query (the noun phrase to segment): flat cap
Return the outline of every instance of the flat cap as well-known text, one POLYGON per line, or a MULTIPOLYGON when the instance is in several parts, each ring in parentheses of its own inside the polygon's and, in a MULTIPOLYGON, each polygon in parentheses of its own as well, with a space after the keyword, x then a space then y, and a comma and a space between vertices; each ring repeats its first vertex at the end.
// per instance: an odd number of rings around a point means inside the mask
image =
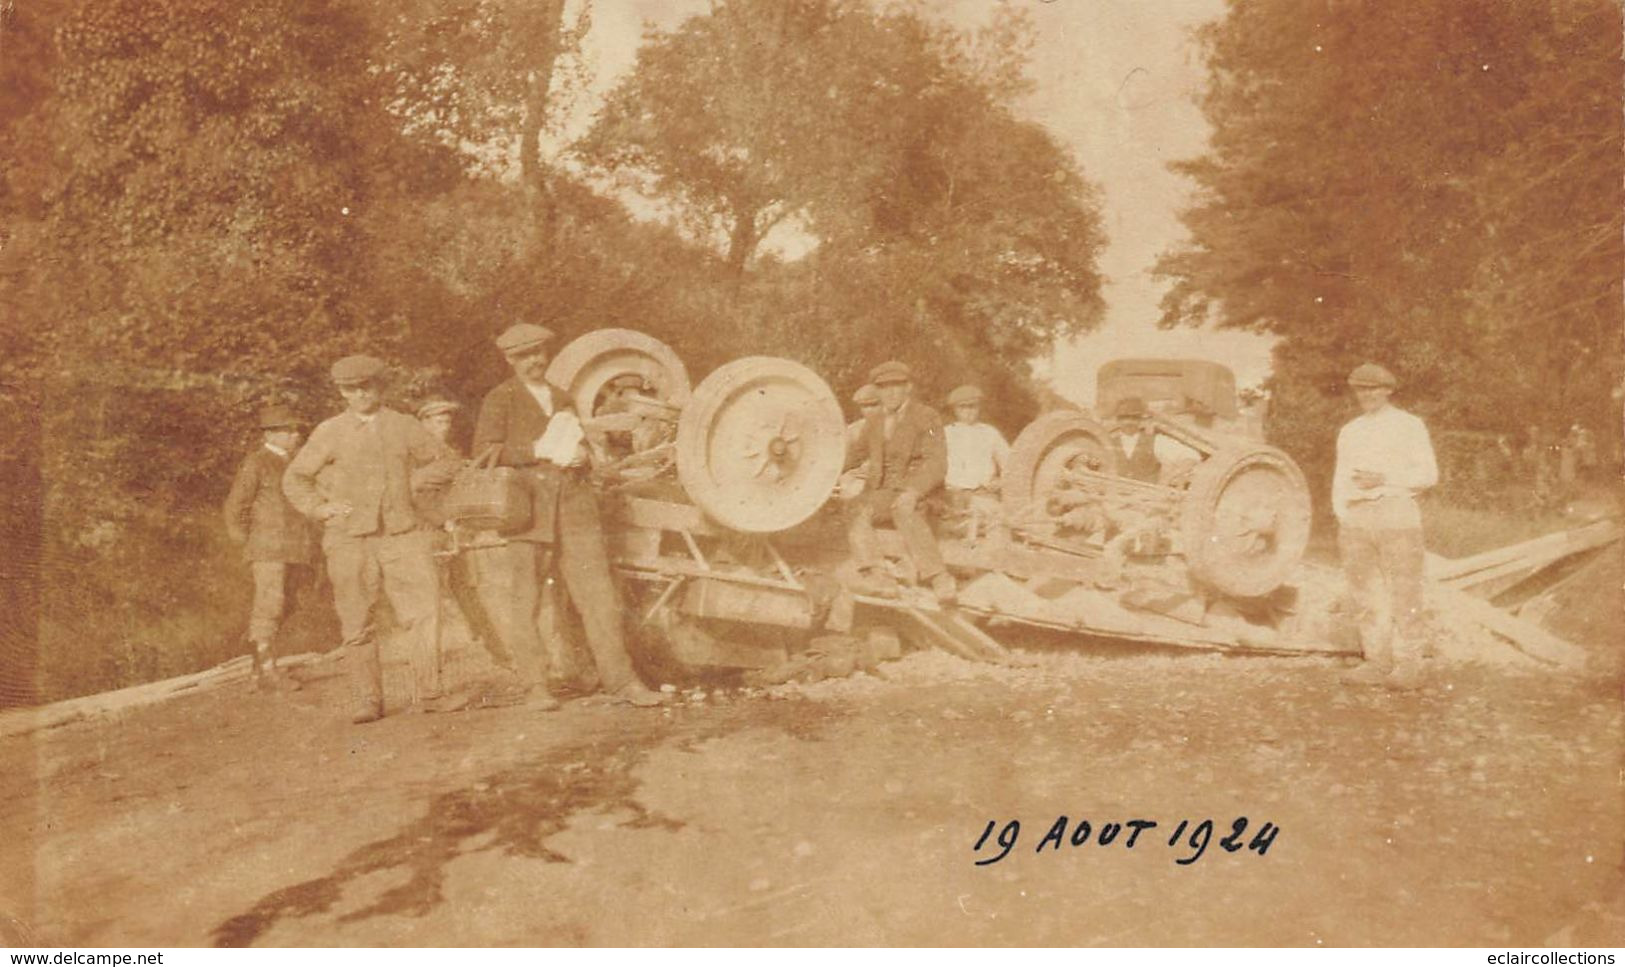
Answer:
POLYGON ((495 340, 497 347, 507 356, 551 341, 555 334, 547 328, 529 323, 518 323, 503 331, 495 340))
POLYGON ((432 416, 454 413, 463 407, 454 401, 442 398, 434 398, 426 401, 417 408, 416 415, 418 419, 425 419, 432 416))
POLYGON ((1362 388, 1393 388, 1397 386, 1397 380, 1393 373, 1381 366, 1373 363, 1364 363, 1352 371, 1348 378, 1348 383, 1351 387, 1362 388))
POLYGON ((893 383, 911 382, 912 376, 909 367, 902 362, 893 360, 884 362, 874 367, 870 372, 870 381, 877 386, 893 383))
POLYGON ((264 430, 299 427, 303 425, 303 421, 288 407, 280 405, 269 405, 262 408, 259 412, 258 422, 259 428, 264 430))
POLYGON ((1118 418, 1134 418, 1147 416, 1149 412, 1145 401, 1139 397, 1133 396, 1121 398, 1117 403, 1113 415, 1118 418))
POLYGON ((367 355, 352 355, 338 360, 331 368, 331 377, 334 383, 342 385, 364 383, 380 377, 387 366, 382 360, 367 355))
POLYGON ((954 389, 947 397, 947 402, 950 407, 954 406, 979 404, 984 398, 984 393, 979 387, 967 384, 954 389))
POLYGON ((646 384, 643 376, 633 373, 619 375, 610 380, 610 386, 615 389, 624 389, 643 390, 646 384))

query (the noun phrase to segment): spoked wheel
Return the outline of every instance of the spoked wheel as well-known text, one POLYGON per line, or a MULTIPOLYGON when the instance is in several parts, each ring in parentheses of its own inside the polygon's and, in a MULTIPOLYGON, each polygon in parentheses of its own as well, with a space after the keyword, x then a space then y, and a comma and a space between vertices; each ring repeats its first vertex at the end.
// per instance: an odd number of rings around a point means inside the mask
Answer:
POLYGON ((1006 518, 1013 526, 1042 529, 1050 515, 1049 500, 1069 470, 1076 469, 1110 473, 1110 441, 1106 429, 1087 415, 1077 411, 1054 411, 1041 416, 1022 430, 1012 445, 1010 460, 1003 477, 1003 499, 1006 518))
POLYGON ((797 526, 818 510, 833 493, 845 461, 845 422, 835 395, 817 374, 793 361, 771 357, 749 357, 721 366, 699 384, 679 418, 676 445, 677 476, 690 499, 716 521, 732 529, 749 533, 773 533, 797 526))
POLYGON ((1262 597, 1279 588, 1302 557, 1308 541, 1311 517, 1310 495, 1303 474, 1290 457, 1273 447, 1254 445, 1218 451, 1195 468, 1181 508, 1179 533, 1188 568, 1195 581, 1223 594, 1238 597, 1262 597))
POLYGON ((612 380, 625 375, 638 375, 654 397, 674 406, 682 407, 691 396, 691 386, 686 367, 673 351, 662 342, 641 332, 628 329, 601 329, 586 333, 567 344, 552 360, 546 372, 546 380, 567 393, 577 413, 584 417, 593 416, 606 389, 612 380))

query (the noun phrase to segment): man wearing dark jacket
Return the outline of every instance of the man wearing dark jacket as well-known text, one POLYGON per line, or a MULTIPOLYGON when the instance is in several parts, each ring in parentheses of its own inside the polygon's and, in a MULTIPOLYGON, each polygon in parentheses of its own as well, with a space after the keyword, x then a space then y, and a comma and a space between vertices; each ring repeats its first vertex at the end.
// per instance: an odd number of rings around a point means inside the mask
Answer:
POLYGON ((911 373, 905 363, 890 361, 873 368, 869 377, 881 396, 882 416, 868 420, 863 434, 849 457, 849 462, 864 464, 866 485, 863 493, 850 504, 852 511, 848 535, 852 554, 867 587, 881 591, 889 583, 882 569, 874 528, 875 523, 893 522, 903 538, 922 582, 929 583, 939 600, 950 602, 957 596, 954 580, 946 569, 935 538, 919 506, 919 501, 942 486, 948 465, 942 418, 931 408, 911 399, 911 373))
POLYGON ((1114 414, 1116 425, 1111 434, 1114 446, 1113 464, 1116 475, 1144 482, 1157 483, 1161 475, 1161 462, 1155 451, 1156 434, 1150 423, 1150 412, 1143 400, 1138 397, 1124 397, 1117 404, 1114 414))
POLYGON ((286 406, 268 406, 259 413, 259 425, 265 439, 243 459, 223 508, 228 535, 243 548, 244 559, 249 563, 255 585, 247 635, 251 645, 256 682, 262 687, 271 686, 297 690, 298 682, 277 670, 273 643, 283 621, 311 580, 316 544, 314 529, 286 498, 281 487, 282 476, 301 437, 300 422, 286 406))
POLYGON ((612 578, 597 496, 588 477, 590 457, 581 422, 564 391, 547 384, 548 346, 554 335, 542 326, 520 323, 504 331, 496 340, 515 376, 493 388, 484 399, 475 428, 473 450, 476 460, 495 446, 499 465, 521 468, 531 495, 531 519, 527 529, 507 535, 488 578, 482 574, 481 591, 491 618, 532 691, 531 705, 542 708, 558 707, 547 686, 548 650, 544 641, 544 583, 558 577, 579 614, 601 687, 615 698, 637 706, 659 705, 661 699, 636 677, 624 640, 621 602, 612 578))

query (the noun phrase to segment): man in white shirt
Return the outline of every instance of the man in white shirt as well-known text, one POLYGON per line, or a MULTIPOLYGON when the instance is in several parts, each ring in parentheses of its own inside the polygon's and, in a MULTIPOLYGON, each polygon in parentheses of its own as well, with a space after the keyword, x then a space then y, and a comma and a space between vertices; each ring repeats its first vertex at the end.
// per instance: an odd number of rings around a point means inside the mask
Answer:
POLYGON ((985 396, 979 387, 964 384, 949 394, 947 401, 954 420, 944 429, 947 454, 945 493, 950 516, 964 515, 967 525, 966 537, 973 542, 986 532, 999 515, 999 488, 1010 454, 1010 446, 998 429, 980 420, 980 407, 985 396))
POLYGON ((948 461, 945 484, 950 492, 995 492, 1009 457, 1010 446, 998 429, 979 420, 984 394, 977 386, 965 385, 954 390, 947 399, 954 421, 945 428, 948 461))
POLYGON ((1352 682, 1410 689, 1421 684, 1424 537, 1417 495, 1438 483, 1436 459, 1426 427, 1419 418, 1389 404, 1397 381, 1391 372, 1370 362, 1355 369, 1348 380, 1362 412, 1340 430, 1332 491, 1332 505, 1339 522, 1339 542, 1350 592, 1357 610, 1365 664, 1348 678, 1352 682))

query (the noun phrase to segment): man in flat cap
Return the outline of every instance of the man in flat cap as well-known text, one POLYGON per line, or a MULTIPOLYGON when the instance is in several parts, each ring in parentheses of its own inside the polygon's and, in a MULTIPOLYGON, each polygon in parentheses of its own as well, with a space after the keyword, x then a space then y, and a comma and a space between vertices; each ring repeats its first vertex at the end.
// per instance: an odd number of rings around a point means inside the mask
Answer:
POLYGON ((1418 495, 1438 482, 1438 470, 1428 431, 1420 419, 1392 405, 1389 400, 1397 382, 1392 372, 1369 362, 1356 368, 1347 379, 1361 412, 1338 433, 1331 503, 1339 523, 1339 542, 1349 588, 1356 608, 1365 663, 1349 677, 1352 682, 1410 689, 1420 685, 1424 627, 1422 623, 1424 546, 1418 495))
POLYGON ((962 385, 949 394, 947 401, 954 420, 945 427, 947 463, 945 489, 949 512, 969 520, 967 536, 974 541, 985 531, 988 523, 998 518, 1000 502, 1000 482, 1010 455, 1010 445, 997 428, 980 420, 984 393, 978 386, 962 385))
POLYGON ((963 385, 951 392, 947 399, 954 420, 945 429, 947 460, 945 484, 950 494, 995 493, 1010 453, 1010 446, 998 429, 980 420, 984 392, 976 386, 963 385))
POLYGON ((877 544, 873 525, 891 520, 902 535, 921 581, 928 583, 941 601, 952 601, 956 595, 955 582, 946 569, 935 538, 918 503, 943 485, 947 464, 944 430, 940 416, 932 409, 911 399, 911 372, 904 363, 891 361, 875 366, 869 378, 877 388, 882 404, 880 416, 866 421, 866 430, 848 460, 864 466, 866 491, 850 503, 849 544, 863 582, 874 590, 886 590, 890 585, 877 544))
POLYGON ((281 483, 293 451, 301 439, 301 421, 286 406, 267 406, 260 411, 258 421, 264 439, 242 461, 224 505, 225 525, 232 540, 241 545, 255 585, 247 633, 257 685, 297 690, 298 682, 277 669, 274 642, 283 622, 311 582, 317 540, 313 527, 284 496, 281 483))
POLYGON ((580 617, 601 688, 619 700, 638 706, 659 705, 660 697, 637 678, 625 645, 620 597, 613 582, 597 496, 588 476, 591 458, 581 421, 565 392, 546 381, 551 331, 523 322, 507 329, 495 340, 515 375, 492 389, 483 402, 476 425, 473 450, 477 458, 496 447, 499 465, 522 468, 532 495, 532 517, 527 529, 505 536, 507 544, 493 552, 502 558, 489 576, 482 570, 481 590, 489 614, 532 691, 531 705, 541 708, 558 707, 548 688, 549 657, 558 662, 567 652, 551 629, 545 607, 546 589, 558 577, 580 617))
POLYGON ((431 397, 420 404, 416 411, 416 416, 420 423, 434 436, 449 447, 453 447, 451 437, 456 415, 462 408, 457 402, 440 397, 431 397))
POLYGON ((1161 477, 1162 464, 1155 450, 1156 436, 1150 422, 1150 412, 1144 400, 1138 397, 1128 396, 1119 400, 1114 410, 1114 424, 1111 434, 1116 445, 1113 451, 1113 467, 1116 475, 1144 482, 1157 483, 1161 477))
POLYGON ((418 495, 446 485, 460 466, 456 455, 412 417, 382 405, 383 361, 367 356, 349 356, 335 363, 330 374, 346 404, 346 411, 319 424, 283 474, 283 490, 300 513, 324 525, 323 543, 346 652, 354 701, 352 720, 359 724, 382 718, 384 711, 381 667, 374 618, 380 595, 386 595, 409 645, 416 701, 425 709, 450 708, 442 691, 439 650, 442 613, 434 551, 437 531, 424 517, 418 495))

